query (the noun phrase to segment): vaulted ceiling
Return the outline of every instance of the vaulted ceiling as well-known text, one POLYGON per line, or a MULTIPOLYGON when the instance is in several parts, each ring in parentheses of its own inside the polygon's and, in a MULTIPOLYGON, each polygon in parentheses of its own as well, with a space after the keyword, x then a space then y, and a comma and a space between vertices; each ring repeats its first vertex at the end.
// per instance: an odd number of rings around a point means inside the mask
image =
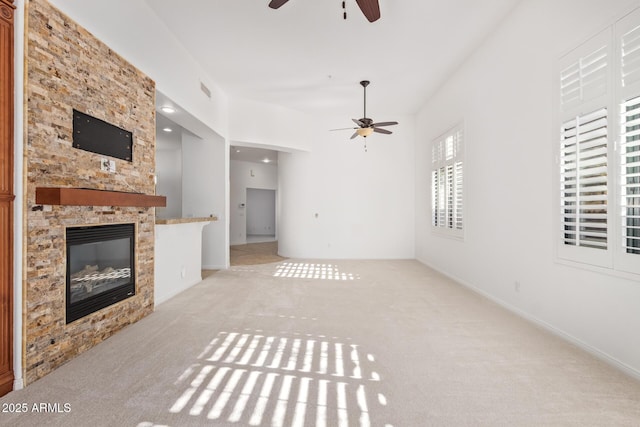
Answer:
MULTIPOLYGON (((370 80, 371 84, 367 90, 367 111, 378 117, 415 113, 437 89, 473 52, 520 0, 380 0, 381 19, 373 23, 367 21, 354 0, 336 0, 290 0, 277 11, 268 7, 268 0, 109 0, 108 8, 122 14, 149 13, 149 8, 163 21, 167 29, 227 94, 289 107, 309 114, 343 114, 350 118, 359 117, 362 110, 362 88, 358 81, 370 80), (147 2, 147 8, 134 6, 139 1, 147 2)), ((132 38, 144 34, 149 16, 136 17, 137 26, 123 26, 116 22, 106 22, 103 16, 104 0, 52 0, 59 8, 90 21, 102 21, 101 28, 108 24, 113 31, 130 33, 132 38)))
POLYGON ((175 36, 229 94, 286 106, 311 114, 342 113, 357 117, 362 110, 362 89, 358 81, 371 80, 367 101, 370 111, 382 114, 414 114, 428 97, 465 60, 516 4, 518 0, 379 0, 382 18, 372 24, 367 21, 354 0, 346 0, 343 10, 342 0, 290 0, 278 10, 268 8, 269 0, 145 0, 175 36))

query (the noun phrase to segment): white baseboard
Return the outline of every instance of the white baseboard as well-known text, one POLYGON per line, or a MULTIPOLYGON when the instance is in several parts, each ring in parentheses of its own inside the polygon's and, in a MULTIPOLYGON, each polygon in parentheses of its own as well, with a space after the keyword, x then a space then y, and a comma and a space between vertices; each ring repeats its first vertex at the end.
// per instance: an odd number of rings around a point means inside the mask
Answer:
POLYGON ((419 262, 440 273, 457 283, 482 296, 492 301, 511 312, 528 321, 533 323, 551 333, 575 345, 593 356, 615 368, 640 381, 640 371, 624 363, 599 349, 588 344, 560 329, 492 295, 483 290, 428 263, 418 259, 419 262))
POLYGON ((15 391, 20 390, 24 388, 24 382, 22 378, 17 378, 15 379, 14 380, 13 387, 13 391, 15 391))

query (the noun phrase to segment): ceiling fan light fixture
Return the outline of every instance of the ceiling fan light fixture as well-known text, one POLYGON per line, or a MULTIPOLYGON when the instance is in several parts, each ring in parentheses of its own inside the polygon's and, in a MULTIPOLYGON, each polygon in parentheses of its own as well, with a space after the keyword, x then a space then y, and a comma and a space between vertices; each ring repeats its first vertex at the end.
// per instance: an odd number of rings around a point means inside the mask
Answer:
POLYGON ((371 135, 374 131, 374 129, 370 127, 365 127, 367 128, 360 128, 356 130, 356 132, 359 136, 366 137, 371 135))
MULTIPOLYGON (((355 131, 350 138, 352 140, 359 136, 366 138, 375 132, 383 134, 392 134, 392 132, 383 128, 387 126, 397 125, 399 123, 395 121, 377 122, 366 116, 366 88, 371 83, 367 80, 360 81, 360 83, 363 88, 363 109, 364 113, 361 119, 351 119, 358 126, 356 127, 339 129, 330 129, 333 130, 348 130, 353 129, 355 131)), ((366 150, 366 141, 365 143, 365 152, 366 150)))

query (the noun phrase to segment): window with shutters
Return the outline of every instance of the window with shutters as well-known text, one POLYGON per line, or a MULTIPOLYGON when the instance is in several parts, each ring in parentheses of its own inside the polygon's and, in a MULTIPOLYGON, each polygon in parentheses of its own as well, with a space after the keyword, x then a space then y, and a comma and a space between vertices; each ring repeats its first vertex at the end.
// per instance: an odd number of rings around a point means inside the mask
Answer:
POLYGON ((560 157, 561 197, 563 236, 563 244, 599 249, 607 249, 608 239, 607 232, 608 188, 607 157, 608 143, 607 112, 606 107, 571 119, 562 124, 560 157))
POLYGON ((556 146, 559 218, 558 243, 558 257, 619 272, 640 274, 640 9, 638 9, 559 59, 559 115, 558 120, 559 130, 556 146))
POLYGON ((432 163, 431 180, 432 208, 431 212, 432 220, 432 227, 434 231, 441 232, 454 237, 462 238, 464 230, 463 223, 463 214, 464 196, 463 192, 464 138, 463 125, 459 125, 439 137, 432 142, 432 163))
POLYGON ((620 169, 621 183, 622 246, 625 253, 640 255, 640 97, 636 97, 623 103, 623 110, 621 149, 621 165, 620 169))

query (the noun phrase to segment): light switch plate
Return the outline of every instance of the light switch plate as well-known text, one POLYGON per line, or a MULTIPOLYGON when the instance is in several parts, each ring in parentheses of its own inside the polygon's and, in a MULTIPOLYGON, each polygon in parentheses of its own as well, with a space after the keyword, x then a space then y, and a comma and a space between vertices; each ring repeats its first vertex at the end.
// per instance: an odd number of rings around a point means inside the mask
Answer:
POLYGON ((101 170, 104 171, 111 173, 115 173, 116 171, 116 165, 114 160, 105 158, 101 158, 101 170))

